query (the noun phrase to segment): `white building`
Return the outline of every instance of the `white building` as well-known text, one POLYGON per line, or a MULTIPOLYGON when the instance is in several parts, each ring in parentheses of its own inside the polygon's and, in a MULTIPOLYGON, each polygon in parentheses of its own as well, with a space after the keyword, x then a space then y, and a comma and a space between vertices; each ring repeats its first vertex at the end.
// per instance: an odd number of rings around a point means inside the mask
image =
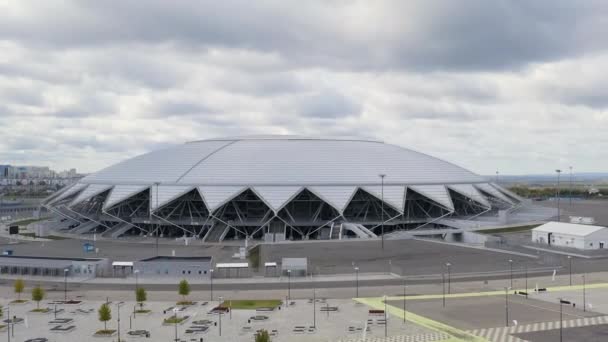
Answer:
POLYGON ((565 247, 589 250, 594 249, 599 249, 608 248, 608 228, 600 226, 577 224, 558 222, 548 222, 532 230, 532 241, 536 243, 546 244, 561 247, 565 247))

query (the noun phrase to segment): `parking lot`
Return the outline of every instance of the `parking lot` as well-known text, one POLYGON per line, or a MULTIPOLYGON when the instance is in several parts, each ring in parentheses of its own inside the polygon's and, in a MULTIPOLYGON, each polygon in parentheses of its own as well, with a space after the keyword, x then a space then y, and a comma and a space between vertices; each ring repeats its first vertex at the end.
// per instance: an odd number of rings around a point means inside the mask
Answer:
MULTIPOLYGON (((313 307, 312 300, 301 300, 289 301, 290 305, 273 311, 237 310, 222 315, 220 324, 220 315, 207 313, 219 303, 201 301, 178 312, 178 317, 189 317, 183 324, 163 324, 163 319, 173 316, 174 302, 151 302, 145 306, 153 312, 148 315, 133 315, 134 302, 125 302, 120 307, 120 322, 121 340, 137 341, 141 338, 128 335, 129 331, 142 333, 147 332, 154 341, 172 341, 176 333, 182 341, 200 340, 227 341, 252 341, 255 330, 266 329, 274 335, 273 341, 331 341, 361 338, 364 334, 368 337, 384 336, 385 328, 383 315, 370 315, 368 307, 350 300, 327 300, 319 299, 313 307)), ((85 301, 79 305, 58 305, 58 310, 65 310, 57 314, 58 321, 53 312, 55 306, 45 301, 40 306, 51 308, 51 312, 46 314, 34 314, 29 311, 37 306, 33 303, 22 305, 11 305, 10 314, 24 319, 21 323, 15 325, 15 341, 23 341, 33 338, 46 337, 50 342, 81 341, 89 339, 98 329, 103 329, 104 325, 97 318, 97 310, 102 302, 96 301, 85 301)), ((431 333, 431 331, 409 322, 405 324, 400 320, 389 316, 387 328, 388 335, 406 335, 431 333)), ((112 310, 112 318, 108 325, 108 329, 118 330, 117 323, 118 315, 117 302, 111 302, 110 306, 112 310)), ((114 334, 113 339, 119 338, 114 334)), ((3 304, 6 308, 6 300, 3 304)))

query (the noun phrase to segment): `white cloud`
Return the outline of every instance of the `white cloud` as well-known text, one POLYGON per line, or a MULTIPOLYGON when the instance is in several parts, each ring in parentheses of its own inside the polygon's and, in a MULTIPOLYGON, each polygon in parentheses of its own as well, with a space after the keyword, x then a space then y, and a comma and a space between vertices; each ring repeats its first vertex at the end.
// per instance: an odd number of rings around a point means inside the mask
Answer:
POLYGON ((284 2, 183 2, 149 1, 144 12, 137 1, 71 2, 16 2, 0 5, 0 154, 4 163, 50 164, 57 169, 73 167, 90 172, 118 161, 169 144, 226 135, 260 134, 367 135, 437 156, 484 174, 542 172, 573 165, 579 170, 608 170, 608 161, 601 157, 608 148, 608 93, 604 70, 608 68, 608 46, 602 38, 608 33, 603 19, 608 9, 604 1, 574 2, 462 1, 456 5, 442 1, 306 2, 295 5, 284 2))

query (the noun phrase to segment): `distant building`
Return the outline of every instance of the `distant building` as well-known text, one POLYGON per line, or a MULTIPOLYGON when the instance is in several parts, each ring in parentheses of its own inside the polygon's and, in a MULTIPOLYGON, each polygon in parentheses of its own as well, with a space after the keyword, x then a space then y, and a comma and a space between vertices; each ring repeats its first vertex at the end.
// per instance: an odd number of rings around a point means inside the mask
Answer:
POLYGON ((608 228, 600 226, 577 224, 558 222, 548 222, 532 230, 532 242, 553 246, 573 248, 587 250, 600 249, 607 248, 608 236, 608 228))

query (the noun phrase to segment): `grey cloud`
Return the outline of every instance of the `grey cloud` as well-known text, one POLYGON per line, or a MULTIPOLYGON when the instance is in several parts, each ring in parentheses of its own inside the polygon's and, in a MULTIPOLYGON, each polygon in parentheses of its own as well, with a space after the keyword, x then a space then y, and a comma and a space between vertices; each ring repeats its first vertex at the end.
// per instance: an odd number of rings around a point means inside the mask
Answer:
POLYGON ((21 40, 44 46, 89 46, 94 44, 139 43, 155 44, 169 42, 202 48, 219 47, 274 52, 299 65, 354 69, 485 70, 516 68, 532 63, 571 57, 607 48, 601 40, 589 39, 589 35, 607 35, 608 31, 603 20, 608 14, 608 9, 602 1, 573 2, 568 0, 526 1, 498 1, 472 0, 456 2, 434 1, 405 2, 397 1, 366 3, 382 14, 378 17, 350 19, 343 15, 362 3, 347 2, 303 3, 296 7, 284 2, 266 3, 239 1, 176 2, 148 1, 144 13, 139 1, 77 2, 36 4, 29 15, 0 17, 0 38, 21 40), (60 13, 55 16, 45 16, 45 10, 60 13))
POLYGON ((306 96, 300 99, 299 109, 298 112, 306 117, 319 118, 332 118, 332 119, 360 114, 362 110, 362 106, 354 100, 334 91, 325 91, 312 95, 306 96))

